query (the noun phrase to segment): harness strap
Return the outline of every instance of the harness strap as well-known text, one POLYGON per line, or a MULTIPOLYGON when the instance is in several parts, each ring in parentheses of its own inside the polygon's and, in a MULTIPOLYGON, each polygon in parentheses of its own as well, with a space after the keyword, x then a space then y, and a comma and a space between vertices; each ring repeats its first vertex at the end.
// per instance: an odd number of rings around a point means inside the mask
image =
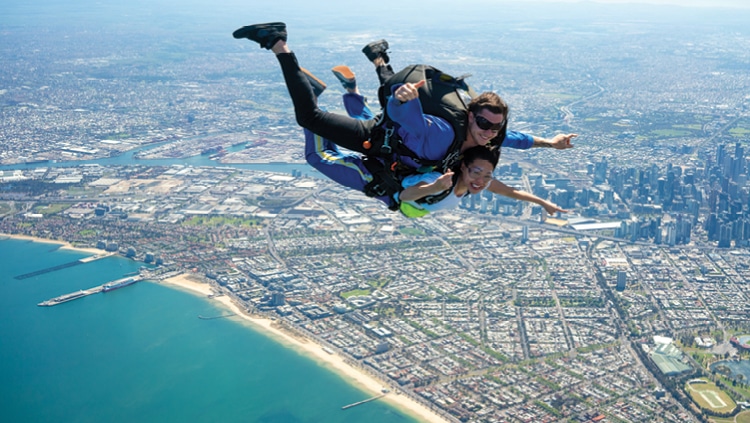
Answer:
POLYGON ((363 163, 367 169, 373 176, 373 180, 366 185, 363 190, 364 194, 370 197, 377 197, 388 196, 393 200, 388 209, 395 211, 399 210, 399 204, 395 200, 394 195, 402 190, 400 182, 396 177, 395 173, 381 161, 367 156, 362 156, 363 163))

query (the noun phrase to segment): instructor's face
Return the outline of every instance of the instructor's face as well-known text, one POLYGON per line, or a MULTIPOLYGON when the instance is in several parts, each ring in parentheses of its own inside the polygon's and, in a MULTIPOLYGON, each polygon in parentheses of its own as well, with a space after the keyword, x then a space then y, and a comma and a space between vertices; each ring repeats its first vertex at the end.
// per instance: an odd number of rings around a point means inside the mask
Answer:
POLYGON ((505 120, 505 115, 494 113, 485 109, 476 113, 469 112, 469 133, 466 140, 473 144, 466 147, 487 145, 498 133, 501 129, 505 120))

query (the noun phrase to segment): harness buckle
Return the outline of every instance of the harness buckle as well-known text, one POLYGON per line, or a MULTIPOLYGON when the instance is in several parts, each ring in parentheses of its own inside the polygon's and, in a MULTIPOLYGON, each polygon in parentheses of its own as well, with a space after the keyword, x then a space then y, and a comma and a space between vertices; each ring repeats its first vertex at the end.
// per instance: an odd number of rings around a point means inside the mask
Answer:
POLYGON ((381 152, 385 154, 392 154, 393 151, 391 146, 390 145, 390 139, 393 134, 396 130, 391 126, 390 126, 386 128, 385 129, 383 145, 381 147, 381 152))

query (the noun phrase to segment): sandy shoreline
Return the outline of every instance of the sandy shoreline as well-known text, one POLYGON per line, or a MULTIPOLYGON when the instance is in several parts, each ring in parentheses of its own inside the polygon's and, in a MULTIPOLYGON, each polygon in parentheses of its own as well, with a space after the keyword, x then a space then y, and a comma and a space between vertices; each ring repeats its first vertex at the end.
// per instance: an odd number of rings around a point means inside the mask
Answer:
MULTIPOLYGON (((449 422, 445 418, 405 395, 399 395, 395 393, 393 387, 360 369, 347 364, 340 355, 328 353, 318 344, 308 339, 301 337, 279 327, 278 323, 267 318, 248 314, 234 303, 230 297, 225 295, 221 295, 212 298, 246 321, 254 329, 284 345, 293 348, 299 352, 340 375, 351 384, 369 393, 373 396, 380 394, 383 388, 392 389, 390 393, 378 401, 385 401, 407 414, 423 422, 449 422)), ((160 281, 164 284, 187 291, 193 294, 206 297, 214 293, 211 287, 188 273, 180 275, 160 281)), ((69 242, 22 235, 0 233, 0 240, 5 239, 25 240, 42 243, 57 244, 63 249, 89 253, 93 255, 111 254, 99 249, 75 247, 69 242)))
MULTIPOLYGON (((329 354, 318 344, 310 340, 295 335, 278 327, 277 323, 264 317, 249 315, 242 310, 227 295, 222 295, 211 298, 224 305, 238 316, 246 320, 255 329, 287 346, 293 347, 298 351, 342 376, 353 385, 374 395, 380 394, 382 389, 386 387, 392 391, 381 399, 411 416, 423 422, 448 422, 446 419, 405 395, 398 395, 384 382, 351 365, 347 364, 342 357, 337 354, 329 354)), ((215 292, 209 285, 192 278, 190 274, 183 274, 161 281, 165 284, 175 286, 199 295, 207 296, 215 292)))
POLYGON ((95 248, 87 248, 75 247, 70 243, 65 241, 48 239, 25 235, 13 234, 0 233, 0 239, 5 238, 9 239, 22 240, 26 240, 41 243, 55 244, 59 244, 61 249, 71 250, 76 251, 89 253, 97 255, 106 254, 110 254, 103 250, 95 248))

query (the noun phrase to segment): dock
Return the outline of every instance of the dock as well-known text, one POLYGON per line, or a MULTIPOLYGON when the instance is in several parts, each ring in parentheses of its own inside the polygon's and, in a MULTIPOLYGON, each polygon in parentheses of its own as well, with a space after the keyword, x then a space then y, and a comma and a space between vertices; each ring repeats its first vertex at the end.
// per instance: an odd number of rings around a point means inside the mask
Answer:
POLYGON ((389 392, 387 390, 382 393, 373 397, 350 404, 346 405, 342 407, 342 410, 344 410, 375 400, 380 398, 384 396, 389 392))
POLYGON ((39 306, 53 306, 94 294, 102 292, 103 288, 103 285, 84 290, 81 290, 74 292, 62 295, 37 304, 39 306))
POLYGON ((87 257, 80 259, 79 261, 83 263, 93 262, 94 261, 112 256, 114 253, 109 252, 111 253, 107 253, 97 254, 87 257))
POLYGON ((127 280, 130 282, 121 286, 126 286, 141 280, 143 279, 139 277, 128 277, 108 282, 104 284, 84 290, 80 290, 66 294, 38 303, 37 306, 43 306, 50 307, 98 293, 107 291, 119 288, 119 286, 113 286, 113 284, 121 283, 127 280))

